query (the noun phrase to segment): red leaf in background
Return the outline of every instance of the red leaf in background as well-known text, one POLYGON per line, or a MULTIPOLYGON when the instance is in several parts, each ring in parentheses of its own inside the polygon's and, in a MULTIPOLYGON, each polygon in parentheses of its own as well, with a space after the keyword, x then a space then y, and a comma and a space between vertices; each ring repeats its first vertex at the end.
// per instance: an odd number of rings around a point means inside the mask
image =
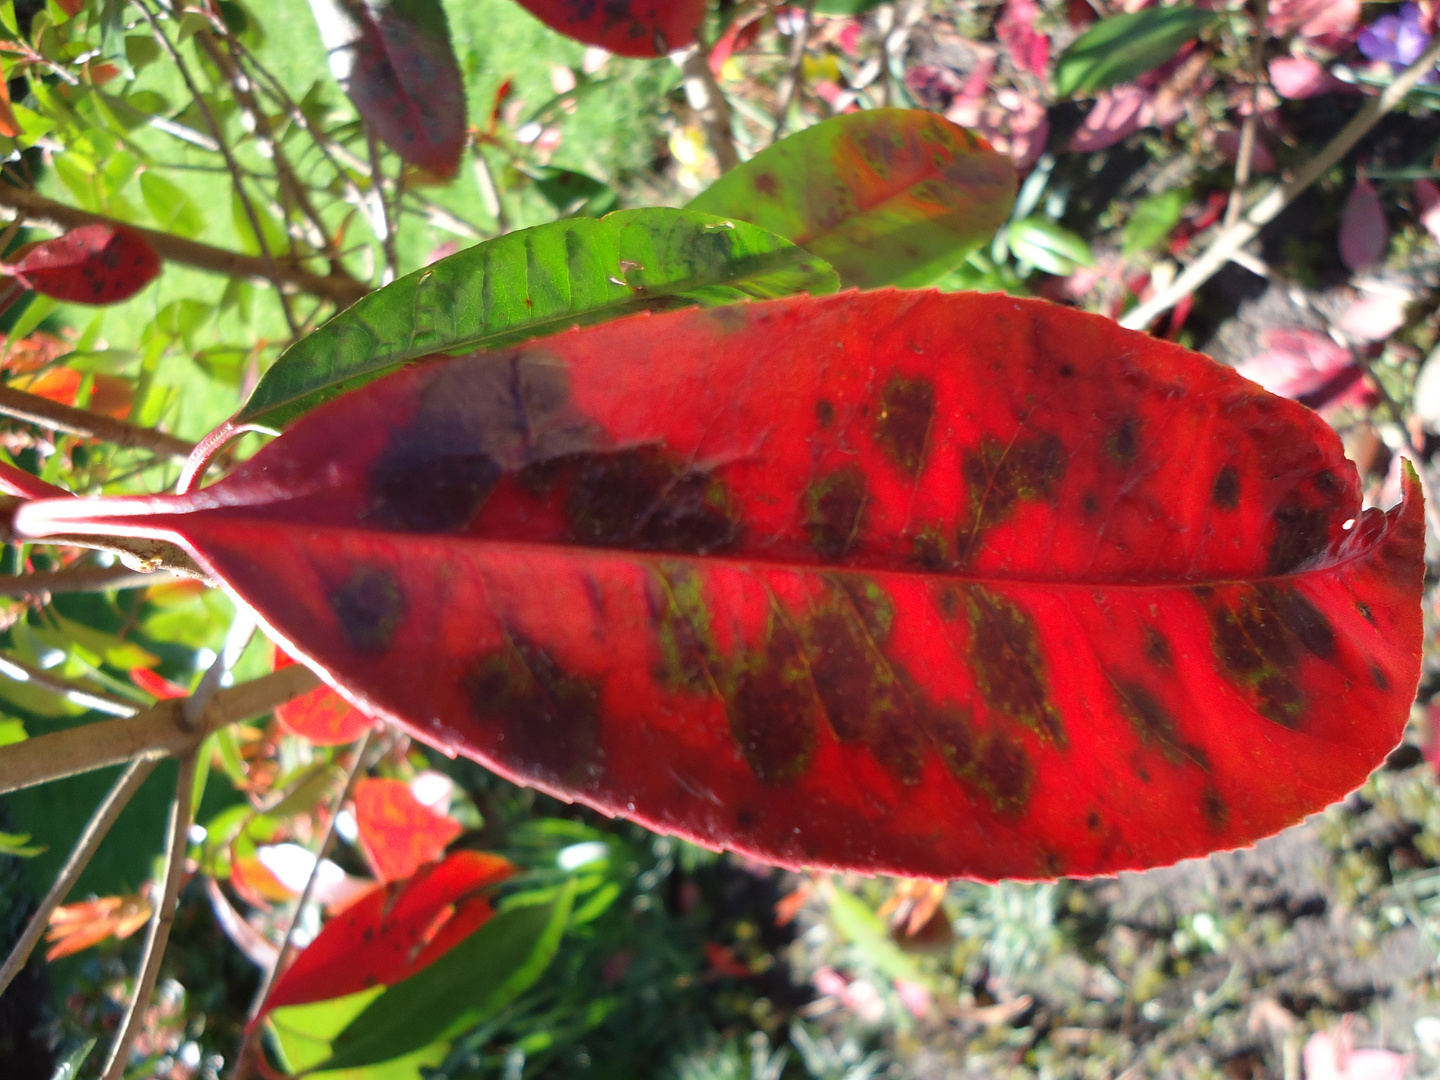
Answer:
POLYGON ((215 486, 185 496, 29 502, 15 513, 18 537, 90 532, 174 538, 350 696, 432 743, 477 759, 510 778, 665 831, 776 862, 943 878, 1109 873, 1249 844, 1356 788, 1401 737, 1420 668, 1423 505, 1412 473, 1394 511, 1362 510, 1358 477, 1325 421, 1201 356, 1081 312, 1009 296, 878 290, 627 318, 493 353, 416 364, 318 408, 215 486))
POLYGON ((483 925, 494 912, 482 892, 512 876, 516 867, 496 855, 464 850, 419 870, 410 880, 377 887, 326 922, 319 935, 278 978, 256 1023, 271 1009, 339 997, 377 985, 392 985, 428 966, 483 925))
POLYGON ((1102 92, 1071 139, 1069 149, 1075 152, 1092 153, 1116 144, 1153 121, 1154 93, 1128 83, 1102 92))
POLYGON ((557 31, 587 44, 599 46, 619 55, 633 57, 659 57, 694 43, 707 9, 709 0, 519 0, 522 7, 557 31))
POLYGON ((189 696, 189 690, 171 681, 144 667, 134 667, 128 673, 133 684, 151 696, 161 700, 185 697, 189 696))
POLYGON ((1338 239, 1341 259, 1349 270, 1359 271, 1379 263, 1383 258, 1389 246, 1389 228, 1380 199, 1373 185, 1362 173, 1358 176, 1342 210, 1338 239))
POLYGON ((1328 68, 1309 58, 1290 56, 1282 56, 1270 61, 1268 70, 1271 84, 1280 96, 1289 99, 1305 99, 1333 92, 1353 92, 1354 88, 1335 77, 1328 68))
POLYGON ((1005 47, 1013 64, 1019 69, 1044 80, 1048 69, 1050 54, 1050 38, 1034 30, 1034 23, 1041 10, 1034 0, 1009 0, 995 27, 997 37, 1005 47))
POLYGON ((1416 181, 1414 186, 1417 207, 1421 224, 1433 238, 1440 240, 1440 187, 1432 181, 1423 178, 1416 181))
POLYGON ((1396 332, 1406 321, 1407 302, 1400 297, 1376 294, 1364 294, 1351 303, 1341 315, 1336 325, 1353 340, 1368 342, 1384 341, 1396 332))
POLYGON ((357 783, 354 794, 355 814, 361 845, 382 883, 409 877, 421 864, 442 858, 446 846, 464 830, 459 823, 434 811, 417 800, 407 784, 399 780, 368 778, 357 783))
MULTIPOLYGON (((276 708, 275 716, 281 727, 291 734, 319 746, 344 745, 355 741, 377 722, 327 686, 321 686, 276 708)), ((296 662, 281 650, 277 649, 274 666, 277 670, 296 662)))
POLYGON ((1303 38, 1336 40, 1350 33, 1358 23, 1361 11, 1360 0, 1270 0, 1266 12, 1266 28, 1273 36, 1284 37, 1294 33, 1303 38))
POLYGON ((125 226, 97 223, 76 228, 55 239, 36 244, 4 270, 29 288, 58 300, 97 305, 113 304, 128 299, 157 276, 161 267, 160 258, 148 241, 138 232, 125 226))
POLYGON ((463 79, 452 47, 447 20, 438 0, 309 0, 328 54, 332 73, 376 136, 405 161, 446 179, 457 172, 464 149, 466 129, 466 99, 463 79))
POLYGON ((1357 362, 1352 352, 1324 334, 1312 330, 1273 329, 1264 331, 1261 337, 1263 352, 1237 366, 1236 371, 1272 392, 1319 410, 1330 404, 1359 404, 1366 400, 1370 392, 1363 380, 1364 370, 1357 362))

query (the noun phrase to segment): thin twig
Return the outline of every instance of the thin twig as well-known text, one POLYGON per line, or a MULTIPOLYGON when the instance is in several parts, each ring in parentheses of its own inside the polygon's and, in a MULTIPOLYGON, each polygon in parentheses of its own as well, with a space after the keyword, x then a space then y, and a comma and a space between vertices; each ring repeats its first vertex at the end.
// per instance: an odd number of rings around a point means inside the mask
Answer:
POLYGON ((168 853, 160 888, 160 895, 152 913, 142 951, 136 986, 109 1053, 102 1080, 122 1080, 132 1044, 139 1033, 155 986, 173 922, 175 910, 184 873, 184 864, 189 841, 194 783, 198 748, 186 754, 181 763, 167 825, 166 848, 168 853))
POLYGON ((88 410, 69 406, 6 386, 0 386, 0 414, 68 434, 105 441, 121 448, 136 448, 183 460, 193 451, 195 444, 152 428, 144 427, 88 410))
POLYGON ((140 711, 140 706, 132 702, 79 683, 70 681, 7 655, 0 655, 0 676, 18 682, 28 682, 63 697, 77 705, 119 717, 132 717, 140 711))
POLYGON ((121 563, 106 567, 87 563, 65 567, 59 570, 19 575, 0 575, 0 596, 42 601, 47 597, 60 594, 82 593, 146 587, 186 580, 182 576, 169 571, 143 572, 134 570, 121 563))
POLYGON ((65 900, 120 814, 156 766, 155 760, 138 760, 130 764, 95 810, 52 886, 37 908, 25 930, 0 969, 0 996, 24 967, 46 930, 52 913, 65 900))
POLYGON ((385 263, 381 276, 382 287, 394 280, 398 273, 398 257, 395 232, 395 219, 398 214, 399 200, 395 201, 397 214, 393 216, 385 192, 385 176, 382 165, 379 143, 370 125, 366 122, 365 131, 370 162, 371 192, 378 213, 372 214, 372 227, 380 237, 385 263))
POLYGON ((816 0, 807 0, 804 11, 803 24, 797 29, 792 26, 794 33, 791 45, 788 70, 782 78, 777 89, 777 103, 773 116, 773 127, 770 142, 774 143, 782 137, 788 116, 801 82, 804 57, 813 25, 813 17, 816 0))
POLYGON ((1419 58, 1377 96, 1369 101, 1323 150, 1301 168, 1290 181, 1273 189, 1263 197, 1233 226, 1223 228, 1205 252, 1178 275, 1171 285, 1125 315, 1119 323, 1128 329, 1142 329, 1206 282, 1228 262, 1232 254, 1242 248, 1299 195, 1344 157, 1365 134, 1385 115, 1394 109, 1440 57, 1440 35, 1437 35, 1419 58))
POLYGON ((169 699, 127 718, 102 721, 32 737, 0 749, 0 794, 140 758, 163 757, 187 753, 210 733, 229 724, 263 714, 321 685, 319 677, 298 663, 245 683, 217 691, 199 723, 191 730, 183 724, 184 699, 169 699))
POLYGON ((271 274, 271 266, 261 258, 189 240, 166 232, 133 225, 64 204, 12 183, 0 182, 0 207, 7 207, 30 219, 29 224, 60 232, 90 224, 123 226, 141 234, 165 260, 234 278, 276 281, 343 306, 347 306, 369 293, 369 287, 349 279, 315 274, 293 265, 279 265, 271 274))
POLYGON ((703 41, 691 46, 680 55, 680 64, 687 101, 699 118, 723 175, 739 164, 739 156, 735 146, 729 105, 709 66, 708 48, 703 41))
POLYGON ((267 269, 267 276, 274 285, 284 315, 292 336, 299 336, 299 330, 287 294, 281 286, 278 263, 270 250, 261 225, 260 217, 245 187, 241 168, 224 140, 224 133, 199 88, 181 54, 161 28, 156 17, 145 0, 137 0, 137 6, 148 23, 156 40, 168 54, 208 127, 231 174, 235 192, 253 232, 258 249, 267 269))
MULTIPOLYGON (((363 769, 365 757, 374 734, 373 726, 357 741, 344 786, 333 807, 329 822, 310 874, 299 896, 274 963, 264 977, 253 999, 250 1014, 251 1021, 258 1016, 276 981, 287 965, 292 948, 294 934, 304 909, 313 891, 321 865, 333 849, 337 833, 336 825, 340 810, 350 796, 363 769)), ((250 1070, 250 1064, 257 1049, 255 1043, 261 1026, 253 1023, 248 1028, 236 1056, 236 1064, 230 1080, 245 1080, 250 1070)))
POLYGON ((242 606, 237 612, 232 622, 222 649, 184 704, 181 713, 181 723, 191 731, 199 724, 210 703, 223 684, 226 676, 238 662, 245 649, 255 634, 258 624, 252 610, 242 606))
POLYGON ((482 149, 477 145, 473 151, 474 163, 473 167, 477 183, 485 209, 495 221, 497 234, 504 234, 510 232, 510 225, 501 196, 492 171, 482 149))
POLYGON ((1261 91, 1264 85, 1263 65, 1267 36, 1263 31, 1267 14, 1267 0, 1255 0, 1256 29, 1252 42, 1250 69, 1252 84, 1249 113, 1243 119, 1232 188, 1223 224, 1227 228, 1234 225, 1243 210, 1245 192, 1250 181, 1260 108, 1261 91))

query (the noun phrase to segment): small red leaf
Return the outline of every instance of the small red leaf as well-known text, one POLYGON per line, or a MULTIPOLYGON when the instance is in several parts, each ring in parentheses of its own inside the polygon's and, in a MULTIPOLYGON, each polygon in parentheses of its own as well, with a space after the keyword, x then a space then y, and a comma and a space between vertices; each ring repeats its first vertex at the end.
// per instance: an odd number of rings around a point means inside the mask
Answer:
POLYGON ((1255 842, 1354 790, 1401 737, 1420 671, 1423 504, 1413 471, 1403 473, 1404 501, 1389 512, 1362 509, 1359 478, 1325 421, 1202 356, 1081 312, 1010 296, 877 290, 633 317, 492 352, 413 365, 319 407, 213 487, 180 496, 30 502, 15 511, 14 535, 141 534, 178 541, 350 697, 430 742, 477 759, 509 778, 650 826, 775 862, 942 878, 1114 873, 1255 842))
POLYGON ((694 43, 706 12, 708 0, 605 0, 604 4, 589 0, 519 0, 520 4, 536 17, 558 31, 587 44, 599 46, 618 55, 633 57, 659 57, 694 43))
POLYGON ((56 299, 80 303, 101 305, 121 302, 134 294, 160 274, 161 262, 155 250, 141 234, 125 226, 99 223, 79 227, 55 239, 37 244, 7 268, 14 277, 29 288, 56 299))
POLYGON ((1379 196, 1371 182, 1362 173, 1357 179, 1343 207, 1339 231, 1339 245, 1342 261, 1351 271, 1360 271, 1381 261, 1389 245, 1389 228, 1379 196))
MULTIPOLYGON (((321 686, 276 708, 275 718, 286 732, 320 746, 332 746, 348 744, 360 738, 376 721, 342 697, 329 686, 321 686)), ((274 666, 276 670, 296 663, 283 650, 277 649, 274 666)))
POLYGON ((995 27, 996 35, 1008 53, 1013 64, 1022 71, 1032 74, 1043 81, 1046 77, 1050 56, 1050 39, 1036 30, 1034 24, 1041 11, 1034 0, 1009 0, 995 27))
POLYGON ((160 700, 185 697, 189 695, 189 690, 171 681, 144 667, 135 667, 130 670, 130 679, 138 688, 160 700))
POLYGON ((357 783, 354 794, 355 815, 362 847, 381 881, 394 881, 409 877, 421 864, 439 859, 443 855, 445 847, 464 830, 459 823, 432 810, 418 801, 407 784, 399 780, 368 778, 357 783))
POLYGON ((310 0, 330 61, 331 71, 375 135, 405 161, 447 179, 457 172, 465 144, 466 100, 463 79, 452 47, 446 15, 438 0, 310 0))
POLYGON ((315 939, 278 978, 260 1016, 274 1008, 344 996, 377 985, 391 985, 422 970, 478 929, 494 913, 482 892, 512 876, 516 868, 503 858, 481 852, 463 851, 419 870, 410 880, 377 887, 330 919, 315 939))

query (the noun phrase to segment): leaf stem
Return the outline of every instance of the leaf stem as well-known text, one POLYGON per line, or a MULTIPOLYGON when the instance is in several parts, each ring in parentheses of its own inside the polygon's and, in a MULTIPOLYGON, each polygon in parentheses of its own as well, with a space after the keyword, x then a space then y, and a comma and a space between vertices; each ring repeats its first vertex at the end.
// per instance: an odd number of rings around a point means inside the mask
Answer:
POLYGON ((50 889, 40 903, 23 933, 0 969, 0 996, 5 990, 24 967, 47 928, 51 915, 69 894, 120 814, 158 763, 152 759, 132 761, 94 811, 50 889))
POLYGON ((182 759, 167 826, 166 849, 168 853, 160 889, 161 896, 155 906, 148 927, 135 989, 108 1056, 102 1080, 122 1080, 131 1046, 142 1028, 144 1016, 154 989, 172 925, 184 871, 185 856, 188 848, 195 772, 198 764, 198 747, 189 751, 182 759))
POLYGON ((1176 277, 1170 286, 1130 311, 1120 321, 1120 325, 1129 329, 1144 329, 1157 317, 1205 283, 1299 195, 1344 157, 1376 123, 1399 104, 1405 96, 1440 59, 1440 34, 1436 36, 1415 62, 1399 75, 1376 97, 1370 100, 1319 153, 1299 169, 1291 180, 1272 189, 1233 225, 1222 228, 1207 250, 1176 277))
POLYGON ((234 278, 269 280, 329 300, 342 307, 350 305, 371 291, 365 284, 336 276, 320 276, 291 264, 280 264, 273 269, 261 258, 189 240, 170 233, 129 224, 113 218, 72 207, 11 183, 0 181, 0 205, 29 218, 29 224, 51 228, 58 232, 96 223, 128 228, 142 235, 165 260, 234 278))
POLYGON ((183 460, 193 452, 195 444, 166 433, 88 410, 65 405, 55 401, 6 386, 0 386, 0 414, 56 431, 81 437, 102 440, 124 449, 136 448, 183 460))
POLYGON ((0 749, 0 794, 132 760, 186 754, 210 733, 229 724, 260 715, 320 685, 319 677, 298 663, 240 685, 217 691, 196 727, 188 729, 183 722, 184 699, 169 699, 127 718, 103 721, 37 736, 0 749))
POLYGON ((145 587, 185 580, 183 576, 167 571, 146 572, 134 570, 120 563, 108 567, 91 564, 73 565, 58 570, 19 575, 0 575, 0 596, 12 597, 44 602, 48 597, 59 594, 82 593, 145 587))

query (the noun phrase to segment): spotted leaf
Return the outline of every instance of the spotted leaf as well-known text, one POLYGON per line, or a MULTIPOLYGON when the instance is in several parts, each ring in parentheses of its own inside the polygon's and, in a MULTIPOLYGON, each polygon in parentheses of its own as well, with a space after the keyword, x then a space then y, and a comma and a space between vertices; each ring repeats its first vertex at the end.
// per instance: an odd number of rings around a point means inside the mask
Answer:
POLYGON ((690 203, 689 209, 739 218, 785 237, 829 262, 844 284, 867 288, 883 285, 928 285, 958 266, 970 251, 991 237, 1008 216, 1015 197, 1017 175, 1013 163, 982 139, 936 115, 922 110, 878 109, 834 117, 784 139, 724 176, 690 203))
POLYGON ((34 245, 4 270, 27 288, 56 299, 79 303, 101 305, 117 303, 129 298, 159 275, 161 265, 160 258, 148 241, 138 232, 125 226, 97 223, 78 227, 57 238, 34 245))
POLYGON ((529 0, 519 0, 520 5, 555 30, 590 45, 595 45, 622 56, 637 57, 660 57, 694 43, 707 10, 707 0, 529 0))
POLYGON ((659 829, 777 862, 941 878, 1113 873, 1252 843, 1355 789, 1400 738, 1419 673, 1422 503, 1413 473, 1395 510, 1362 510, 1357 475, 1321 419, 1201 356, 1070 309, 997 295, 878 291, 637 316, 511 348, 409 367, 321 407, 213 487, 182 497, 34 501, 16 513, 17 536, 121 532, 176 540, 257 611, 272 633, 362 707, 516 780, 659 829))

